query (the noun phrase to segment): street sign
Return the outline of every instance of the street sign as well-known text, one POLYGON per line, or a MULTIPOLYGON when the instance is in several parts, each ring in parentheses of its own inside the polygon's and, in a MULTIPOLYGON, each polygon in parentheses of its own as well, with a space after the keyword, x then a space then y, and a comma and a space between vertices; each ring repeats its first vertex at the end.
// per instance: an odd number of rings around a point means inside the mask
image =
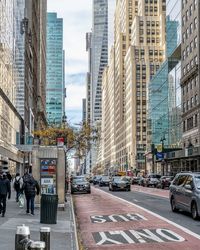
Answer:
POLYGON ((161 153, 157 152, 156 154, 156 158, 160 160, 164 159, 164 153, 161 153))

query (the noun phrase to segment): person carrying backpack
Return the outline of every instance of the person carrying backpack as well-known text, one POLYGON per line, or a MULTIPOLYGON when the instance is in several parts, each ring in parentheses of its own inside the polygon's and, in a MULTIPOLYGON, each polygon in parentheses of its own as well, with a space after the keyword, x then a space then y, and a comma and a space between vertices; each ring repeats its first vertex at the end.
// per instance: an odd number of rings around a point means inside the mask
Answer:
POLYGON ((16 192, 16 202, 18 202, 19 196, 20 195, 23 184, 23 180, 19 173, 16 173, 16 175, 13 182, 13 187, 16 192))

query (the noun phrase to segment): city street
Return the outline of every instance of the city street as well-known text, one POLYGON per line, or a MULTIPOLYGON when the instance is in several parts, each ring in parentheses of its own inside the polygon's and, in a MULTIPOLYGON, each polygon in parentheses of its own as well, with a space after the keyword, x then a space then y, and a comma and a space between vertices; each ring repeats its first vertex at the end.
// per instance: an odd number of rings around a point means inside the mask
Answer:
POLYGON ((199 230, 200 222, 192 220, 191 215, 179 213, 172 213, 170 209, 169 201, 167 197, 169 190, 159 190, 151 188, 145 188, 136 186, 132 187, 132 192, 109 192, 107 188, 92 187, 92 191, 91 195, 85 194, 77 195, 73 195, 80 239, 85 249, 139 249, 178 249, 176 248, 198 250, 200 241, 199 230))

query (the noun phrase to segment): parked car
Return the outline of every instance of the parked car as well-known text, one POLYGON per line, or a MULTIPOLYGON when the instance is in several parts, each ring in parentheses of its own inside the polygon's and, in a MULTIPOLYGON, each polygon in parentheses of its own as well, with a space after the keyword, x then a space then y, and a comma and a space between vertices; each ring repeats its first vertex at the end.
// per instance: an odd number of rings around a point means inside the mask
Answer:
POLYGON ((99 181, 99 186, 109 186, 110 179, 109 176, 102 176, 99 181))
POLYGON ((124 176, 120 177, 121 176, 115 176, 113 177, 112 177, 110 182, 109 185, 109 191, 123 190, 130 191, 131 191, 131 183, 129 179, 124 176))
POLYGON ((94 185, 99 184, 99 182, 102 176, 101 175, 97 175, 93 177, 93 183, 94 185))
POLYGON ((165 188, 169 188, 169 186, 170 186, 172 181, 174 178, 174 176, 162 176, 159 181, 157 185, 157 188, 161 188, 164 189, 165 188))
POLYGON ((152 186, 156 187, 159 182, 159 181, 161 177, 161 175, 157 174, 149 174, 148 176, 144 178, 143 185, 143 186, 150 187, 148 186, 152 186))
POLYGON ((142 178, 141 176, 133 176, 132 180, 132 184, 139 184, 139 183, 142 178))
POLYGON ((90 184, 84 176, 76 176, 74 177, 73 178, 71 184, 71 192, 72 194, 76 192, 91 193, 90 184))
POLYGON ((198 219, 200 215, 200 173, 184 172, 180 173, 178 173, 175 177, 170 186, 170 195, 169 193, 171 208, 174 213, 180 209, 191 213, 193 219, 198 219))

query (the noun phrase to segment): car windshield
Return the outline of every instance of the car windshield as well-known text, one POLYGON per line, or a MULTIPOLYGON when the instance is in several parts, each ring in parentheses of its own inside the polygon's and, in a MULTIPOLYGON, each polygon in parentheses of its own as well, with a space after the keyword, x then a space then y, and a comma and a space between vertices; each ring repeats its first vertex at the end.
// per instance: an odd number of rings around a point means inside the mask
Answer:
POLYGON ((114 180, 115 181, 127 181, 129 180, 125 177, 117 176, 119 177, 115 177, 113 178, 114 180))
POLYGON ((104 181, 109 181, 109 176, 102 176, 101 180, 102 179, 104 181))
POLYGON ((85 182, 86 180, 84 176, 79 176, 81 177, 77 177, 73 178, 73 183, 81 182, 85 182))
POLYGON ((200 189, 200 176, 195 176, 195 183, 197 188, 200 189))

